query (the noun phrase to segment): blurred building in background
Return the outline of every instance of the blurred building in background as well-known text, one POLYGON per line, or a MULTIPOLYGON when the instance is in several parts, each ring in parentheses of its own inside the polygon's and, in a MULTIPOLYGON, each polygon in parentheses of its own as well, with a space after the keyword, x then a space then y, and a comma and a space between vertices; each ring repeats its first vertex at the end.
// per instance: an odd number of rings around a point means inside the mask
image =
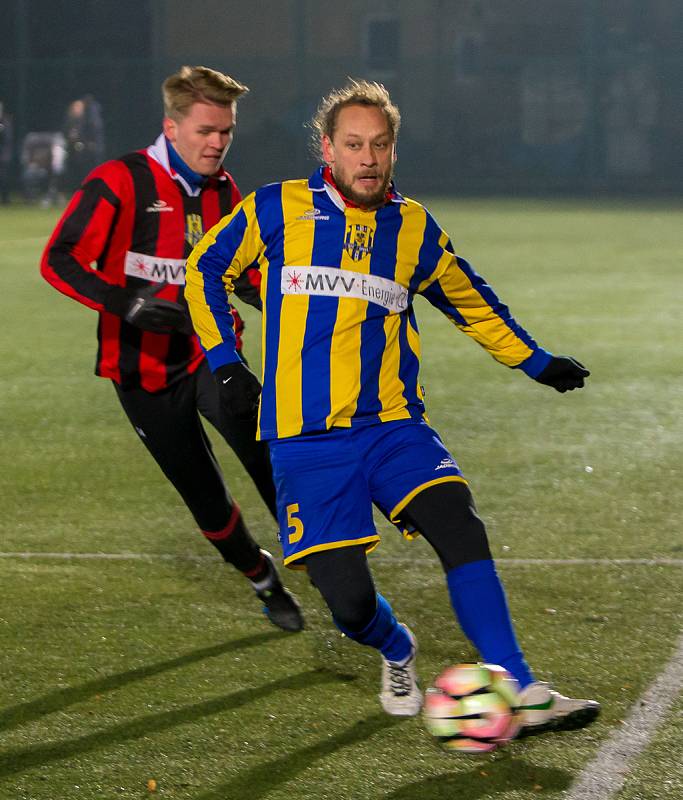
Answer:
POLYGON ((30 130, 59 130, 66 102, 89 92, 100 101, 107 132, 107 154, 112 156, 154 140, 162 115, 159 87, 163 78, 183 64, 203 64, 232 73, 253 90, 240 104, 239 145, 229 166, 245 190, 266 181, 305 174, 312 166, 304 127, 322 94, 352 75, 385 82, 404 114, 397 168, 404 191, 451 193, 616 192, 681 193, 683 170, 680 143, 683 138, 683 4, 678 0, 375 0, 252 0, 251 4, 226 0, 118 0, 117 4, 83 0, 3 0, 6 9, 0 75, 0 96, 14 116, 17 142, 30 130))

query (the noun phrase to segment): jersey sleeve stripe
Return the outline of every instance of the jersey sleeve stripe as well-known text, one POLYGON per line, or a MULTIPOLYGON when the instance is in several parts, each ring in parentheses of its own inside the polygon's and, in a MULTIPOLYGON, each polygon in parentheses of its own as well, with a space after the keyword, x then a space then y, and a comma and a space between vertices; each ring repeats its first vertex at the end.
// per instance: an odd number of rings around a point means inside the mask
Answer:
POLYGON ((474 270, 466 260, 456 256, 459 267, 469 279, 473 287, 484 299, 495 312, 508 326, 513 332, 520 339, 532 349, 537 348, 535 340, 515 321, 506 305, 501 302, 490 285, 479 275, 474 270))
POLYGON ((215 369, 219 365, 239 360, 235 348, 234 320, 226 303, 226 292, 232 289, 231 279, 226 274, 230 269, 235 273, 239 272, 238 250, 244 238, 247 227, 247 219, 243 205, 237 207, 231 216, 222 220, 210 230, 192 252, 187 262, 185 296, 192 301, 190 307, 194 326, 199 336, 200 342, 209 359, 210 366, 215 369))
POLYGON ((98 311, 102 311, 107 289, 110 284, 89 265, 99 258, 106 244, 97 233, 102 230, 108 231, 118 208, 118 199, 102 179, 92 179, 74 197, 48 244, 41 260, 41 274, 47 281, 61 292, 98 311))
POLYGON ((439 264, 443 254, 443 249, 440 244, 441 230, 431 215, 424 209, 420 207, 422 212, 421 218, 422 222, 422 241, 415 270, 410 282, 409 288, 412 294, 419 292, 426 281, 432 277, 439 264))
POLYGON ((535 342, 516 322, 512 317, 507 306, 502 303, 482 277, 475 273, 465 260, 458 257, 453 257, 455 262, 452 266, 438 281, 451 306, 457 307, 460 315, 465 320, 465 325, 459 324, 462 330, 479 342, 497 360, 509 366, 516 366, 527 359, 537 347, 535 342))

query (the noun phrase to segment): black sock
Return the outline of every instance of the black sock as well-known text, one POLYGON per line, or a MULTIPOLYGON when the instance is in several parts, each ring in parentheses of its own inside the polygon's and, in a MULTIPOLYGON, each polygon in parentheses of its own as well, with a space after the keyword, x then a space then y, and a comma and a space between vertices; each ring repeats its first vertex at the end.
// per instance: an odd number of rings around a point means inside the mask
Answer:
POLYGON ((236 503, 232 508, 229 520, 225 527, 217 531, 201 531, 204 535, 218 551, 226 562, 231 564, 253 582, 257 582, 265 579, 270 571, 268 562, 261 552, 260 548, 249 532, 241 516, 239 508, 236 503))

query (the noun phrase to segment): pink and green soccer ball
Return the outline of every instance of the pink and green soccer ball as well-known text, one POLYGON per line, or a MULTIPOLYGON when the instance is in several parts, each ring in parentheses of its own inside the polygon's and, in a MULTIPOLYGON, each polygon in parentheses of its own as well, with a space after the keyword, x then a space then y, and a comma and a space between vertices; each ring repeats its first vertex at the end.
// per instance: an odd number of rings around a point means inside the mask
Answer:
POLYGON ((479 754, 491 752, 515 737, 521 726, 519 713, 515 710, 520 687, 516 680, 502 667, 489 664, 459 664, 445 669, 434 682, 434 686, 428 689, 425 697, 424 716, 427 729, 448 751, 479 754))

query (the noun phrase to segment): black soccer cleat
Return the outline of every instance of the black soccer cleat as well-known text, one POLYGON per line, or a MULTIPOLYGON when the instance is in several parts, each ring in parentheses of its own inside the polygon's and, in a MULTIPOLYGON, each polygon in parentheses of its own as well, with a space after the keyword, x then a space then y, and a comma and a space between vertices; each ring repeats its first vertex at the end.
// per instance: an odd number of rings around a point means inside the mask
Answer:
POLYGON ((293 595, 284 587, 280 579, 271 554, 264 550, 260 550, 268 563, 269 573, 267 580, 267 585, 263 588, 256 589, 257 597, 264 603, 263 612, 273 625, 289 632, 298 632, 304 629, 304 621, 300 605, 293 595))

